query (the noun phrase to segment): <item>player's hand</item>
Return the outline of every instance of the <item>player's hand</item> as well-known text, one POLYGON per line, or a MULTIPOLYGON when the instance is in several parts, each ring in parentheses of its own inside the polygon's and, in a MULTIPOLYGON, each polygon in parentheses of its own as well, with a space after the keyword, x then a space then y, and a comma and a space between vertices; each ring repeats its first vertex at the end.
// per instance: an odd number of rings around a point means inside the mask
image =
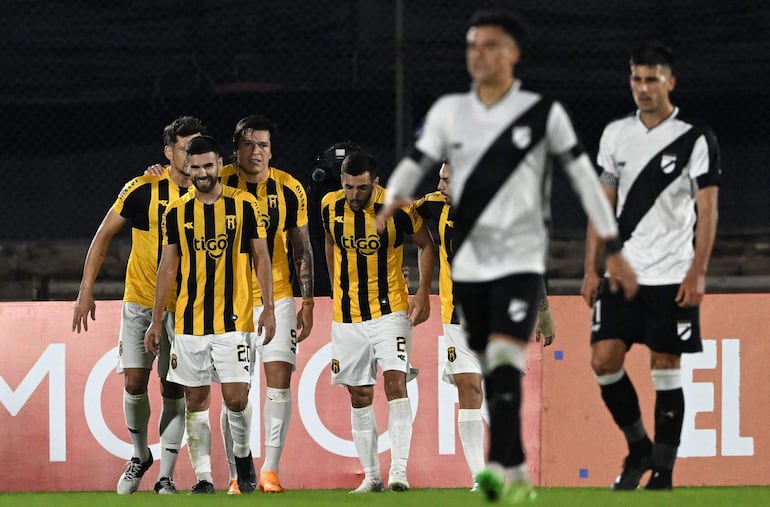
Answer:
POLYGON ((675 300, 678 306, 682 308, 686 308, 695 306, 701 303, 705 293, 705 274, 690 271, 687 275, 679 287, 675 300))
POLYGON ((314 306, 311 300, 303 301, 302 305, 297 315, 297 331, 298 329, 297 343, 301 342, 309 336, 313 326, 313 314, 314 306))
POLYGON ((595 272, 585 274, 583 280, 581 288, 581 294, 584 300, 589 307, 592 307, 595 302, 601 280, 598 274, 595 272))
POLYGON ((389 204, 381 208, 376 217, 376 226, 378 232, 382 232, 386 226, 387 220, 391 218, 395 213, 399 209, 410 204, 412 201, 407 199, 399 198, 394 198, 389 204))
POLYGON ((265 306, 259 318, 258 323, 257 332, 260 336, 264 336, 263 345, 267 345, 273 338, 275 334, 276 325, 274 308, 265 306))
POLYGON ((541 338, 543 339, 543 346, 549 346, 554 341, 556 332, 555 325, 550 309, 545 309, 538 312, 538 323, 536 327, 535 336, 536 342, 540 342, 541 338))
POLYGON ((637 280, 634 272, 621 252, 617 252, 606 257, 606 263, 608 274, 609 289, 614 293, 619 290, 623 291, 625 299, 630 300, 635 297, 639 289, 637 280))
POLYGON ((428 320, 430 313, 430 306, 429 297, 418 290, 414 296, 410 298, 407 314, 412 326, 416 326, 428 320))
POLYGON ((144 174, 146 175, 163 176, 165 170, 165 166, 161 164, 154 164, 152 165, 147 167, 144 174))
POLYGON ((161 332, 161 324, 153 320, 151 324, 147 330, 145 334, 144 344, 146 351, 152 353, 156 355, 159 353, 161 332))
POLYGON ((88 317, 90 313, 91 320, 95 321, 95 302, 93 296, 90 292, 84 292, 82 290, 79 294, 74 306, 72 326, 72 331, 81 332, 81 326, 84 331, 88 332, 88 317))

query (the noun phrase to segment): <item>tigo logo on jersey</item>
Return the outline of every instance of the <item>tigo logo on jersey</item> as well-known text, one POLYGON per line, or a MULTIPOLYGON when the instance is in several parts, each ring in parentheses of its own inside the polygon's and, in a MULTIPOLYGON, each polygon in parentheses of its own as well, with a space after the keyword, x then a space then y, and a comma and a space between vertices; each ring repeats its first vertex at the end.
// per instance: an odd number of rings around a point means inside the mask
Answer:
POLYGON ((512 130, 512 141, 514 145, 518 148, 523 150, 529 146, 531 142, 532 132, 530 126, 514 126, 512 130))
POLYGON ((368 256, 373 254, 378 251, 381 245, 379 235, 375 234, 371 234, 365 238, 357 238, 353 236, 345 236, 341 237, 341 246, 345 249, 355 249, 360 255, 368 256))
POLYGON ((226 234, 222 233, 215 238, 208 238, 210 239, 202 238, 193 240, 195 251, 204 251, 213 259, 218 259, 228 249, 228 238, 226 234))
POLYGON ((673 172, 676 166, 676 161, 677 159, 676 154, 668 154, 664 153, 661 158, 661 169, 664 174, 669 174, 673 172))

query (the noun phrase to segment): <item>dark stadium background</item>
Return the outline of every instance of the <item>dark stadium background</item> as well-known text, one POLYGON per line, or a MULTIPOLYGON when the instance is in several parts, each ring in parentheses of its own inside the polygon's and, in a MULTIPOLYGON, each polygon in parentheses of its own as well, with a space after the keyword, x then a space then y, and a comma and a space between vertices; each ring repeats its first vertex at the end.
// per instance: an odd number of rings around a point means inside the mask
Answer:
MULTIPOLYGON (((677 58, 675 103, 712 125, 721 144, 724 184, 720 194, 720 233, 711 275, 749 276, 758 281, 770 273, 770 199, 770 123, 767 112, 770 107, 770 2, 754 1, 680 0, 676 1, 580 0, 570 2, 535 0, 512 2, 373 0, 242 2, 227 0, 196 2, 173 0, 124 2, 3 0, 0 36, 0 151, 7 186, 0 201, 0 282, 9 289, 0 291, 0 299, 74 297, 75 293, 54 295, 37 287, 56 281, 77 281, 88 242, 124 182, 141 173, 147 165, 163 160, 161 128, 182 113, 199 116, 229 154, 232 129, 237 119, 257 111, 271 116, 280 127, 273 144, 273 164, 306 182, 318 152, 335 141, 354 140, 378 158, 387 172, 404 152, 430 103, 442 93, 467 90, 469 84, 464 61, 464 34, 466 18, 479 6, 514 5, 530 27, 530 50, 516 72, 526 86, 558 98, 566 105, 589 152, 595 154, 602 127, 609 121, 634 109, 627 83, 627 51, 646 39, 659 38, 672 47, 677 58)), ((586 221, 574 196, 557 170, 553 192, 555 256, 582 267, 579 242, 586 221)), ((120 281, 123 256, 103 276, 120 281)), ((435 179, 423 183, 423 191, 432 190, 435 179)), ((558 262, 551 275, 559 277, 558 262)))

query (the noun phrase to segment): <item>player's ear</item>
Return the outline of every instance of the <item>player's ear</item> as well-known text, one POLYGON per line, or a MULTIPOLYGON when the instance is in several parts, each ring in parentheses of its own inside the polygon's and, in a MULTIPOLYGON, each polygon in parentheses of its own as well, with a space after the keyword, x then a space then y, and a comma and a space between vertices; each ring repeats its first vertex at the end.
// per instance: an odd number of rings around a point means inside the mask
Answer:
POLYGON ((164 154, 170 163, 172 161, 173 155, 173 147, 168 145, 164 145, 164 154))

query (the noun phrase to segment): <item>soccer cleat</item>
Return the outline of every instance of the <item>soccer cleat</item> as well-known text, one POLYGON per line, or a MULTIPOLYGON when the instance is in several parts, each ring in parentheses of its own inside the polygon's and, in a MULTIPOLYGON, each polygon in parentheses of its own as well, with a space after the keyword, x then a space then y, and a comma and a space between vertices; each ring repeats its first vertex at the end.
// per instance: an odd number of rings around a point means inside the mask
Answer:
POLYGON ((257 485, 256 474, 251 452, 247 457, 235 457, 235 461, 237 473, 237 482, 240 493, 250 493, 254 491, 257 485))
POLYGON ((505 485, 502 492, 501 502, 507 504, 515 504, 534 501, 536 497, 536 493, 531 484, 527 481, 515 481, 505 485))
POLYGON ((131 494, 137 491, 139 486, 140 480, 153 463, 153 456, 148 448, 149 457, 143 464, 138 457, 132 457, 130 461, 127 464, 126 469, 119 479, 116 490, 118 495, 124 495, 131 494))
POLYGON ((389 475, 388 487, 391 491, 398 492, 404 492, 409 490, 410 486, 407 480, 405 470, 401 470, 393 471, 392 469, 389 475))
POLYGON ((470 492, 476 493, 480 491, 478 482, 473 481, 475 482, 470 490, 470 492))
POLYGON ((213 484, 211 482, 204 480, 199 480, 192 488, 190 494, 213 494, 215 491, 213 484))
POLYGON ((167 477, 159 478, 154 487, 154 491, 159 494, 164 495, 172 494, 176 494, 177 492, 174 481, 167 477))
POLYGON ((647 484, 644 486, 644 490, 657 491, 668 491, 672 490, 672 470, 668 470, 655 467, 653 470, 647 484))
POLYGON ((625 491, 636 490, 643 474, 652 467, 652 458, 651 454, 644 454, 640 455, 631 453, 625 459, 621 473, 612 485, 611 489, 617 491, 625 491))
POLYGON ((237 479, 232 479, 230 482, 228 491, 227 492, 228 495, 234 495, 241 494, 240 488, 239 488, 237 479))
POLYGON ((355 494, 375 492, 380 492, 384 491, 383 483, 381 478, 370 477, 366 477, 359 486, 355 489, 349 492, 351 494, 355 494))
POLYGON ((503 491, 504 483, 503 477, 491 469, 484 469, 476 476, 475 480, 479 489, 489 501, 497 501, 501 496, 503 491))
POLYGON ((281 486, 279 478, 276 472, 272 470, 266 470, 260 474, 259 485, 260 490, 266 493, 279 493, 284 492, 284 488, 281 486))

